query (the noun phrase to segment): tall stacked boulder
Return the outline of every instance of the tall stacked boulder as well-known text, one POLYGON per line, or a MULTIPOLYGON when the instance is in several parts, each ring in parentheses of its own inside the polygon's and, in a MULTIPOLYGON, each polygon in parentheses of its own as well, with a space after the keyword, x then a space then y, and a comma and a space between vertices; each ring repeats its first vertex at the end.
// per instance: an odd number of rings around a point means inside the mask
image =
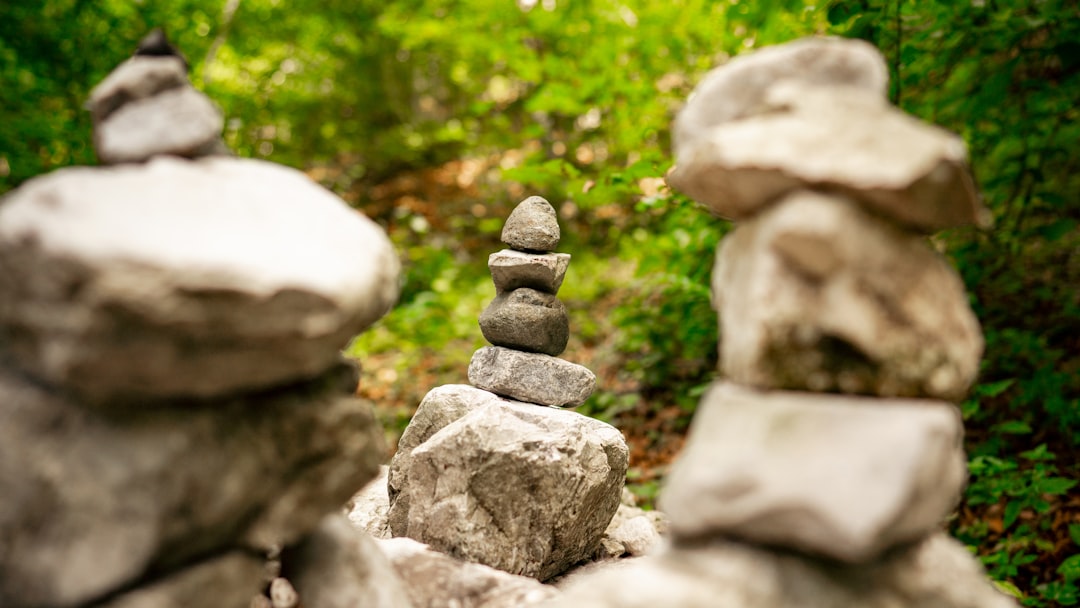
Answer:
POLYGON ((620 432, 606 423, 554 406, 581 405, 594 389, 596 377, 586 368, 555 357, 565 349, 570 329, 565 306, 556 298, 571 256, 553 252, 561 236, 553 207, 539 196, 524 200, 508 217, 502 240, 513 249, 491 255, 489 264, 498 294, 479 319, 483 335, 494 345, 475 352, 467 374, 473 385, 438 386, 425 396, 401 438, 388 475, 389 527, 394 537, 408 536, 450 556, 546 581, 596 553, 605 530, 619 506, 628 460, 628 449, 620 432))
POLYGON ((382 454, 381 434, 368 403, 355 398, 356 369, 342 360, 339 349, 388 310, 397 297, 399 264, 384 231, 297 171, 265 162, 191 153, 170 144, 193 133, 184 113, 151 128, 169 132, 146 138, 141 120, 123 113, 173 92, 211 104, 187 84, 180 59, 139 56, 125 63, 92 94, 100 156, 116 166, 67 168, 33 179, 0 201, 0 497, 0 604, 6 607, 149 606, 245 606, 264 583, 262 553, 303 542, 316 527, 377 473, 382 454), (141 148, 108 146, 112 136, 142 140, 141 148))
POLYGON ((714 302, 720 317, 722 379, 701 400, 685 449, 666 480, 659 502, 670 518, 671 547, 626 569, 581 581, 562 598, 563 606, 695 606, 754 608, 857 606, 869 608, 996 608, 1016 605, 990 585, 972 555, 941 531, 941 523, 957 503, 967 477, 960 414, 954 404, 974 381, 983 342, 959 277, 926 240, 927 232, 984 218, 967 169, 963 144, 957 137, 909 118, 884 100, 887 69, 876 49, 860 41, 809 39, 739 57, 708 75, 675 123, 677 164, 669 181, 738 225, 719 245, 713 279, 714 302))

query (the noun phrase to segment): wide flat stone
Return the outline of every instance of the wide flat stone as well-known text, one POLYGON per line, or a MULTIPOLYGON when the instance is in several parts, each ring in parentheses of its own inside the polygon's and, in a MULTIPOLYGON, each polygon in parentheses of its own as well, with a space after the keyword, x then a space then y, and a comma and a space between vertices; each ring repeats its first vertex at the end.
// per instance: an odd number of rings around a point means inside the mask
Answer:
POLYGON ((102 164, 111 164, 143 162, 157 155, 171 155, 192 158, 216 150, 224 125, 222 112, 205 96, 188 85, 164 91, 150 97, 129 102, 117 109, 94 128, 94 144, 97 155, 102 164))
POLYGON ((800 191, 788 197, 727 235, 719 245, 713 275, 713 300, 721 320, 720 361, 724 375, 734 382, 758 387, 962 400, 976 376, 983 347, 982 335, 961 280, 953 268, 919 236, 900 229, 840 197, 800 191))
POLYGON ((79 606, 131 585, 150 573, 169 572, 199 557, 242 547, 265 550, 295 542, 330 512, 338 510, 355 490, 376 475, 383 453, 382 434, 369 404, 352 396, 356 383, 355 369, 344 365, 311 382, 212 402, 179 402, 147 409, 136 405, 122 411, 87 408, 15 373, 0 367, 0 524, 0 598, 5 606, 79 606))
POLYGON ((551 252, 557 248, 561 235, 555 210, 548 201, 538 196, 532 196, 519 203, 507 218, 501 236, 502 242, 516 250, 530 252, 551 252))
POLYGON ((398 293, 399 262, 383 230, 298 171, 266 162, 215 157, 194 161, 161 156, 143 165, 63 169, 32 180, 0 200, 0 354, 31 374, 77 393, 84 402, 144 402, 148 399, 216 396, 314 377, 333 366, 346 342, 389 310, 398 293))
POLYGON ((963 427, 958 410, 949 403, 924 400, 883 400, 797 392, 761 392, 719 382, 710 389, 698 407, 684 451, 668 475, 658 506, 670 517, 672 534, 680 540, 724 536, 801 551, 851 563, 869 563, 891 548, 933 533, 957 504, 968 475, 962 443, 963 427))
POLYGON ((489 255, 488 265, 497 293, 512 291, 519 288, 526 287, 553 294, 557 294, 565 276, 571 258, 570 254, 560 253, 536 254, 507 249, 489 255))
POLYGON ((594 391, 596 382, 595 375, 585 367, 552 356, 536 353, 529 353, 497 346, 489 346, 477 350, 471 360, 468 373, 470 383, 481 389, 524 402, 554 406, 580 406, 594 391))
POLYGON ((479 324, 484 337, 492 344, 513 349, 556 356, 564 351, 569 338, 569 317, 565 307, 555 295, 525 287, 498 294, 479 316, 479 324))

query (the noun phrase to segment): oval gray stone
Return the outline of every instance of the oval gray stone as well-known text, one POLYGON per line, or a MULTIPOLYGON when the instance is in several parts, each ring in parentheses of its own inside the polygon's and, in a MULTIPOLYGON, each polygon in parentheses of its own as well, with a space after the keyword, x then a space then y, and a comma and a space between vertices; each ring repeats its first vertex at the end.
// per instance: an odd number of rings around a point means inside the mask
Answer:
POLYGON ((546 199, 538 196, 531 196, 517 205, 506 220, 501 236, 502 242, 515 250, 524 251, 550 252, 557 248, 561 235, 555 210, 546 199))
POLYGON ((479 324, 485 339, 497 346, 556 356, 564 351, 569 337, 569 319, 565 307, 555 295, 528 288, 521 288, 499 294, 480 315, 479 324))

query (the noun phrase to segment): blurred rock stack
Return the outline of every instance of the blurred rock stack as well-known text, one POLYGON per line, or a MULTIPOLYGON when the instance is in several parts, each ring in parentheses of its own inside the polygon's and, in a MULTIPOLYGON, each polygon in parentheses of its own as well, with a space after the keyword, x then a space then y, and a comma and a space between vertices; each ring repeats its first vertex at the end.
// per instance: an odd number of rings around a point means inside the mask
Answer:
POLYGON ((565 349, 570 330, 566 310, 556 296, 570 260, 567 254, 552 253, 561 236, 553 207, 539 196, 524 200, 509 216, 501 238, 511 248, 492 255, 489 264, 498 294, 479 319, 484 336, 495 345, 475 352, 467 374, 474 385, 445 385, 428 392, 401 438, 389 471, 389 526, 394 537, 408 536, 448 555, 546 581, 596 554, 605 530, 619 506, 628 460, 628 449, 620 432, 606 423, 554 406, 581 404, 592 392, 596 380, 590 370, 555 357, 565 349))
POLYGON ((303 571, 302 559, 287 556, 376 472, 383 453, 380 431, 369 404, 354 397, 357 370, 341 361, 339 349, 388 310, 398 295, 399 263, 383 230, 299 172, 269 163, 215 156, 189 160, 219 143, 220 121, 208 100, 188 86, 181 59, 141 55, 123 64, 91 95, 99 156, 116 166, 67 168, 33 179, 0 201, 0 513, 0 606, 73 607, 245 606, 265 582, 263 554, 283 547, 282 561, 303 571))
POLYGON ((1016 605, 988 584, 975 558, 939 529, 957 503, 966 479, 961 417, 952 402, 963 397, 975 377, 984 343, 959 277, 927 241, 927 232, 984 219, 959 138, 903 114, 886 102, 887 68, 875 48, 856 40, 808 39, 738 57, 707 76, 675 123, 677 164, 668 181, 738 225, 719 245, 713 279, 714 302, 720 316, 722 380, 713 385, 700 404, 683 454, 670 473, 659 501, 671 520, 672 547, 627 569, 583 581, 564 596, 565 606, 831 607, 992 608, 1016 605))

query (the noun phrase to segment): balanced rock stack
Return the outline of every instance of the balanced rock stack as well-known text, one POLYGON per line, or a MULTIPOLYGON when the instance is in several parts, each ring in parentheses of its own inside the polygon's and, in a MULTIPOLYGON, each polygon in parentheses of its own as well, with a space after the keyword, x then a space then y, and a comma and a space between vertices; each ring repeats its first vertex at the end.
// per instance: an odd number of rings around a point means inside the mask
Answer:
MULTIPOLYGON (((369 404, 355 398, 356 370, 341 360, 340 348, 387 311, 397 297, 399 264, 383 230, 297 171, 269 163, 218 156, 189 160, 146 148, 118 157, 146 162, 97 168, 67 168, 33 179, 0 201, 0 499, 0 606, 71 607, 245 606, 264 583, 263 554, 283 546, 282 561, 303 569, 291 552, 376 472, 382 456, 381 434, 369 404)), ((158 88, 161 75, 190 98, 180 61, 172 57, 138 57, 122 65, 101 87, 114 87, 122 75, 124 100, 158 88)), ((119 103, 106 125, 141 101, 119 103)), ((182 122, 158 126, 179 135, 190 128, 182 122)), ((121 131, 138 130, 142 122, 133 118, 121 131)), ((113 98, 99 89, 91 96, 99 102, 113 98)), ((98 134, 98 142, 130 133, 98 134)))
POLYGON ((667 550, 626 569, 585 580, 564 595, 565 606, 697 606, 751 608, 858 606, 865 608, 996 608, 1016 605, 990 585, 974 557, 939 529, 956 504, 966 479, 961 417, 951 401, 962 398, 976 375, 983 340, 958 275, 926 242, 927 231, 982 220, 983 214, 965 163, 965 149, 959 138, 910 118, 884 101, 888 69, 876 49, 859 41, 811 38, 736 58, 707 76, 675 123, 677 165, 669 181, 723 216, 742 221, 719 246, 713 280, 714 302, 720 315, 722 379, 701 401, 683 454, 672 469, 659 500, 669 517, 673 542, 667 550))
POLYGON ((451 385, 436 387, 425 396, 400 440, 388 474, 389 527, 394 537, 408 536, 450 556, 546 581, 596 553, 606 528, 619 507, 628 461, 628 449, 620 432, 608 424, 556 406, 581 404, 594 389, 595 377, 588 369, 554 357, 565 349, 569 331, 566 310, 557 297, 570 257, 552 252, 561 236, 553 207, 538 196, 524 200, 508 218, 502 239, 514 249, 493 254, 489 262, 498 295, 481 317, 482 333, 495 345, 475 352, 467 374, 475 386, 451 385))

